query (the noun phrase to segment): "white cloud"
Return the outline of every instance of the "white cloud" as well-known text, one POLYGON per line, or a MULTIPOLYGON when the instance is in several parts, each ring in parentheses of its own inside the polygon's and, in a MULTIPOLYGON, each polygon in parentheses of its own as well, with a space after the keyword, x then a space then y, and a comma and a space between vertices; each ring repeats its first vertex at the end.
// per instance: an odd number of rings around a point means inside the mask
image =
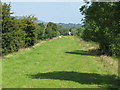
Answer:
POLYGON ((2 2, 83 2, 85 0, 2 0, 2 2))

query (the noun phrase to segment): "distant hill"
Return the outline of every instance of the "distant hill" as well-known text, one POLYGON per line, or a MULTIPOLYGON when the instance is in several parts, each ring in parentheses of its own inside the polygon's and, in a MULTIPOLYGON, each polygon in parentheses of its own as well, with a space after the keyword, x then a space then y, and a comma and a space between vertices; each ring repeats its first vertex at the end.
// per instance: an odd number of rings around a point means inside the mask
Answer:
POLYGON ((47 23, 47 22, 40 20, 36 20, 35 23, 47 23))
POLYGON ((68 24, 62 23, 58 23, 58 25, 62 25, 60 26, 68 28, 75 27, 81 27, 82 25, 81 24, 77 24, 69 23, 68 24))
MULTIPOLYGON (((38 24, 39 23, 47 23, 45 21, 41 20, 37 20, 34 22, 38 24)), ((24 17, 22 16, 15 16, 16 19, 22 19, 24 17)))
MULTIPOLYGON (((68 23, 69 24, 61 23, 55 23, 62 26, 63 27, 71 29, 69 28, 73 27, 77 27, 76 28, 83 26, 80 24, 68 23)), ((47 23, 49 23, 42 20, 37 20, 34 22, 38 24, 39 23, 45 23, 43 24, 47 23)), ((22 19, 24 17, 22 16, 15 16, 16 19, 22 19)))

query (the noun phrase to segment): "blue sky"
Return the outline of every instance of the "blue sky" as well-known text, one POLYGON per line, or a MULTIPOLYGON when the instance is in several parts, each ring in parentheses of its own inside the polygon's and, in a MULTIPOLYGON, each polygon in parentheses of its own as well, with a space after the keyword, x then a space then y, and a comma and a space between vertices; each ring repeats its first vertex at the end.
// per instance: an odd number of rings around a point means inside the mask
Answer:
POLYGON ((83 17, 79 11, 80 6, 84 5, 84 2, 11 2, 11 11, 14 12, 15 17, 16 16, 18 16, 33 15, 37 17, 40 20, 42 20, 47 22, 52 21, 50 22, 61 23, 81 23, 81 21, 82 17, 83 17))

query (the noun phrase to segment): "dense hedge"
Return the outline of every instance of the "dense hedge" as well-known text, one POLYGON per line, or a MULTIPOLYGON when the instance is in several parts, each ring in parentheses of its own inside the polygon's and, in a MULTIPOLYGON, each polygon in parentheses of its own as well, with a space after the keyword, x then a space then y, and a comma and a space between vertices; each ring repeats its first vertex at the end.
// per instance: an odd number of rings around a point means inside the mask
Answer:
POLYGON ((45 38, 48 39, 52 39, 50 38, 55 37, 59 35, 58 28, 57 30, 57 25, 51 22, 50 22, 46 24, 45 27, 45 38))
POLYGON ((120 11, 119 9, 120 3, 116 2, 90 2, 92 3, 87 2, 85 6, 84 4, 80 9, 80 10, 84 16, 84 27, 85 29, 82 35, 82 38, 85 40, 90 41, 94 41, 98 43, 99 43, 100 49, 103 53, 105 53, 109 55, 116 55, 120 56, 120 33, 119 26, 120 22, 119 17, 120 19, 119 11, 120 11))
POLYGON ((42 23, 36 24, 35 22, 36 18, 32 16, 30 16, 22 17, 21 19, 17 19, 10 14, 14 14, 10 12, 10 4, 3 3, 2 6, 2 55, 5 55, 12 52, 18 51, 20 48, 33 46, 36 43, 40 40, 46 39, 50 39, 57 36, 58 34, 59 36, 59 32, 57 30, 57 25, 51 22, 50 22, 45 25, 42 23))

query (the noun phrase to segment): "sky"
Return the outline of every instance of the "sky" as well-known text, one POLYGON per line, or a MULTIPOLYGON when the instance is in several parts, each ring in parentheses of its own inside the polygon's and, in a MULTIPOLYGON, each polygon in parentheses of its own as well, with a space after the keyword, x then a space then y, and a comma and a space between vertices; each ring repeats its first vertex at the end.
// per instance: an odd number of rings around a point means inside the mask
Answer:
POLYGON ((3 1, 6 2, 82 2, 84 0, 1 0, 3 3, 3 1))
POLYGON ((11 2, 11 11, 14 12, 14 16, 18 16, 33 15, 39 19, 40 20, 47 22, 63 23, 81 23, 81 20, 83 17, 80 12, 79 9, 83 4, 84 6, 84 2, 11 2))

